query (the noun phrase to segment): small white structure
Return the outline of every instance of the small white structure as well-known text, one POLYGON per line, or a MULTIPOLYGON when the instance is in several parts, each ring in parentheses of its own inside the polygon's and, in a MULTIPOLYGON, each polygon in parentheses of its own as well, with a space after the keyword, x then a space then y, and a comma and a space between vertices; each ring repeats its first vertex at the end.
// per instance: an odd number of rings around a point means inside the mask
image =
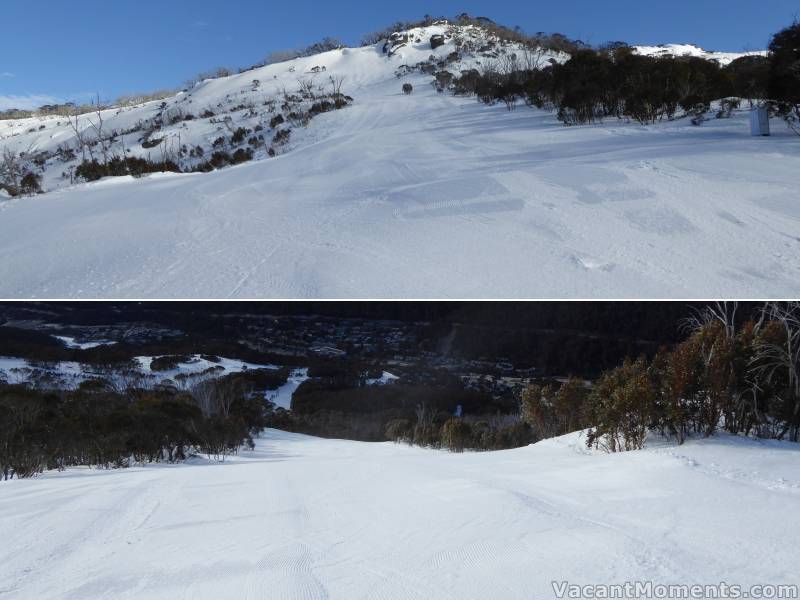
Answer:
POLYGON ((757 106, 751 111, 750 115, 751 135, 754 136, 770 136, 769 118, 768 109, 764 106, 757 106))

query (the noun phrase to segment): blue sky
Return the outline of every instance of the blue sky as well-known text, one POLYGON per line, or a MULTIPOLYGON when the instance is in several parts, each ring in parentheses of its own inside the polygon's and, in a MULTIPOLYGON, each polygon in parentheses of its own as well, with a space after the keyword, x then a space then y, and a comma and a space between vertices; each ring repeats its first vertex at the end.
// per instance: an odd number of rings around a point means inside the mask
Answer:
POLYGON ((129 93, 180 86, 190 76, 217 66, 239 67, 253 64, 274 50, 303 46, 329 35, 355 45, 363 34, 399 20, 422 18, 426 13, 450 16, 461 12, 490 17, 501 24, 521 27, 528 32, 558 32, 595 44, 619 39, 633 44, 694 43, 713 50, 764 49, 772 34, 800 15, 798 0, 672 0, 666 3, 644 0, 570 1, 509 0, 503 3, 463 0, 457 2, 406 0, 396 2, 352 0, 279 2, 260 0, 79 0, 41 0, 37 2, 7 2, 3 9, 3 25, 0 37, 0 109, 36 105, 57 100, 81 100, 98 91, 105 100, 129 93))

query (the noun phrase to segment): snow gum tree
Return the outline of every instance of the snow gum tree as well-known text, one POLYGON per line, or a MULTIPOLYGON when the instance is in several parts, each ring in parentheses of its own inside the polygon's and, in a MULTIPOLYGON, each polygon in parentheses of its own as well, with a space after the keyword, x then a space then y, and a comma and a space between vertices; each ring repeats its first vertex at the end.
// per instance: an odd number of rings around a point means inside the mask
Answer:
POLYGON ((588 399, 588 409, 591 421, 596 425, 589 433, 587 444, 613 452, 635 450, 643 447, 648 431, 652 424, 656 393, 647 361, 643 356, 635 361, 627 360, 622 365, 602 375, 595 384, 588 399))
POLYGON ((583 381, 576 377, 572 377, 559 388, 555 396, 554 407, 555 413, 560 431, 566 433, 578 430, 583 427, 584 419, 584 405, 588 392, 583 381))
POLYGON ((536 384, 531 385, 523 391, 521 399, 521 416, 524 422, 530 426, 538 439, 542 439, 564 434, 581 429, 584 425, 585 417, 585 404, 588 393, 583 381, 572 376, 567 382, 557 388, 548 385, 544 386, 536 384))
POLYGON ((800 441, 800 301, 787 303, 771 303, 765 306, 764 312, 769 321, 769 326, 755 342, 755 354, 751 362, 753 371, 765 388, 770 390, 775 404, 774 410, 782 425, 776 437, 780 439, 786 437, 795 442, 800 441))
POLYGON ((523 391, 521 401, 521 419, 530 426, 538 440, 556 436, 558 432, 555 415, 554 405, 555 391, 552 386, 546 385, 533 384, 523 391))

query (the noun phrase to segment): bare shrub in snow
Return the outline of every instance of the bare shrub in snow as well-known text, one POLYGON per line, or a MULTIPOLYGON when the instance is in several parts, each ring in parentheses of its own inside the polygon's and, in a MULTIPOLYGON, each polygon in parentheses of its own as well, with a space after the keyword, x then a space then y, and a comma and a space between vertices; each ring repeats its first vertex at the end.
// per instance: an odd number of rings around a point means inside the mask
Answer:
POLYGON ((441 444, 452 452, 460 453, 472 445, 472 429, 469 423, 463 419, 459 418, 451 418, 442 425, 441 436, 441 444))
POLYGON ((387 424, 385 435, 386 439, 398 443, 402 442, 411 443, 413 436, 413 428, 410 421, 407 419, 394 419, 387 424))
POLYGON ((300 49, 280 50, 270 53, 267 58, 256 66, 262 66, 290 61, 297 58, 306 57, 338 49, 343 48, 344 44, 338 38, 326 37, 321 40, 304 48, 300 49))
POLYGON ((41 178, 33 172, 27 172, 22 178, 20 182, 20 190, 22 194, 32 195, 34 194, 41 193, 41 178))
POLYGON ((113 104, 122 107, 128 107, 143 104, 149 102, 161 100, 174 96, 178 90, 174 89, 167 89, 144 93, 129 94, 118 97, 113 104))
POLYGON ((273 139, 273 144, 277 145, 281 145, 287 143, 291 135, 291 129, 283 129, 277 131, 273 139))
POLYGON ((4 147, 0 160, 0 188, 3 188, 10 196, 17 196, 20 192, 20 183, 25 173, 26 167, 26 162, 17 154, 8 147, 4 147))

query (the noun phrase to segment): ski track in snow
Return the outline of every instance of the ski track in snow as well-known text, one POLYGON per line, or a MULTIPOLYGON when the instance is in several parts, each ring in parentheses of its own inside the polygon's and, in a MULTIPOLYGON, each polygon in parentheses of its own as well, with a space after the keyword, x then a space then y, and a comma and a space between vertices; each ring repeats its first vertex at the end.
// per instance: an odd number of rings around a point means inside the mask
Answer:
POLYGON ((287 410, 291 410, 291 403, 294 393, 300 385, 309 379, 308 372, 309 368, 298 368, 291 371, 286 383, 275 390, 268 390, 265 394, 265 399, 275 404, 275 406, 287 410))
POLYGON ((608 455, 586 450, 578 433, 512 451, 458 455, 403 446, 324 440, 268 429, 257 442, 256 450, 217 464, 196 458, 184 465, 161 465, 117 471, 73 469, 0 485, 0 538, 0 595, 4 598, 158 598, 215 599, 220 597, 301 599, 508 598, 552 597, 551 580, 599 584, 651 579, 658 583, 797 583, 797 521, 790 517, 800 506, 797 445, 722 437, 682 445, 654 444, 642 452, 608 455), (781 480, 786 486, 765 486, 763 482, 781 480))
MULTIPOLYGON (((328 53, 288 63, 204 83, 193 92, 196 108, 247 87, 255 76, 267 87, 290 83, 313 66, 325 65, 329 74, 347 75, 345 90, 355 98, 354 106, 317 117, 306 130, 296 128, 293 152, 205 175, 165 175, 137 180, 109 180, 62 189, 40 197, 0 201, 0 296, 35 298, 226 297, 237 298, 662 297, 792 297, 800 291, 800 214, 796 175, 800 166, 800 139, 774 120, 772 138, 750 138, 746 111, 693 128, 686 119, 646 126, 610 120, 601 125, 564 128, 552 113, 520 107, 513 112, 433 91, 426 76, 394 77, 396 67, 426 59, 431 49, 423 43, 406 47, 389 59, 372 47, 328 53), (399 89, 406 79, 414 84, 414 94, 405 97, 399 89)), ((451 47, 436 49, 443 56, 451 47)))

